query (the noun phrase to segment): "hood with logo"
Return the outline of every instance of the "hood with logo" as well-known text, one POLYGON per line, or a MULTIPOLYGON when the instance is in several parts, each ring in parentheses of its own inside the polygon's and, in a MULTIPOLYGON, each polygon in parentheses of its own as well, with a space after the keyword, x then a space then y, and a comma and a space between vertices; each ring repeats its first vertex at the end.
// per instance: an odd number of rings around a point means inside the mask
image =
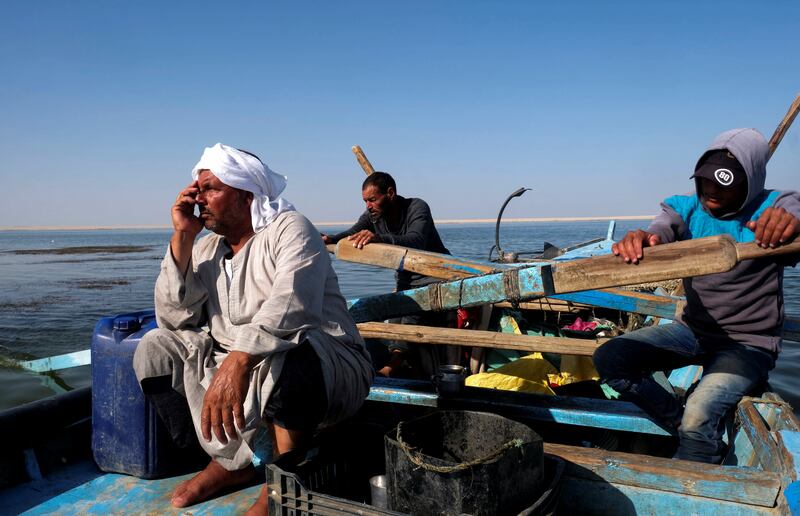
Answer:
MULTIPOLYGON (((743 168, 745 172, 748 190, 746 199, 742 205, 738 207, 736 211, 730 214, 736 213, 756 199, 764 190, 766 174, 766 165, 769 145, 763 135, 755 129, 742 128, 726 131, 716 137, 704 154, 700 157, 695 168, 697 170, 704 162, 709 155, 720 150, 726 150, 732 154, 743 168)), ((696 191, 700 194, 699 183, 696 191)))

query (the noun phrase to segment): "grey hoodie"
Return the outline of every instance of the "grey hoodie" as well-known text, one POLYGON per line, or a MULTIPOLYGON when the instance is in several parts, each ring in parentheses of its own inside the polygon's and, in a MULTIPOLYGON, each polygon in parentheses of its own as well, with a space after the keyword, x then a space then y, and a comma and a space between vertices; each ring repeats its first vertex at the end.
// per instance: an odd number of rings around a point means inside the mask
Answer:
MULTIPOLYGON (((677 320, 688 326, 700 338, 715 342, 733 341, 777 353, 781 350, 781 337, 784 318, 783 295, 783 270, 786 265, 795 265, 800 257, 796 255, 742 261, 729 272, 684 279, 687 305, 677 320)), ((792 191, 779 192, 765 189, 766 167, 768 144, 762 135, 754 129, 734 129, 718 135, 698 162, 698 166, 709 152, 726 149, 735 156, 746 172, 748 192, 745 202, 736 212, 719 218, 712 216, 701 204, 698 193, 667 198, 661 205, 662 209, 647 230, 659 236, 664 243, 727 233, 739 242, 754 241, 754 233, 744 226, 748 221, 757 219, 767 207, 781 207, 800 219, 800 194, 792 191)))

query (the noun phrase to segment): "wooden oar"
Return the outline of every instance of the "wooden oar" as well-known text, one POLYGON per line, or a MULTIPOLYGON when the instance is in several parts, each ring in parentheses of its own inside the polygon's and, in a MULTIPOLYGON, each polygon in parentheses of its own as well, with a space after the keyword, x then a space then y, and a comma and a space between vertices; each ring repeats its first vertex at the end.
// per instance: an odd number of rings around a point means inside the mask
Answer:
POLYGON ((800 95, 798 95, 793 102, 786 114, 777 127, 769 141, 769 150, 767 160, 770 159, 800 110, 800 95))
POLYGON ((361 337, 398 340, 415 343, 451 345, 460 345, 485 348, 505 349, 529 352, 546 352, 570 355, 591 356, 596 348, 608 339, 582 339, 523 335, 470 329, 440 328, 424 326, 373 322, 366 322, 357 324, 361 337))
POLYGON ((350 310, 357 322, 373 321, 428 310, 438 311, 505 301, 518 302, 572 292, 593 291, 610 287, 630 285, 726 272, 743 260, 800 252, 800 242, 795 242, 773 249, 763 249, 753 243, 736 244, 727 234, 661 245, 643 249, 643 259, 637 264, 627 264, 618 257, 608 255, 572 261, 509 269, 505 271, 447 281, 405 291, 350 301, 350 310))
MULTIPOLYGON (((455 279, 504 270, 509 267, 498 264, 490 264, 457 258, 447 255, 387 244, 379 244, 373 243, 360 248, 354 247, 350 241, 342 240, 333 247, 336 258, 342 260, 387 268, 399 271, 408 271, 440 279, 455 279)), ((332 246, 327 246, 330 251, 332 246)))
POLYGON ((375 172, 375 170, 367 158, 360 146, 356 145, 351 149, 359 163, 366 175, 370 175, 375 172))
MULTIPOLYGON (((577 260, 558 262, 542 267, 545 291, 549 294, 555 294, 630 285, 730 271, 739 261, 800 252, 800 240, 776 248, 764 249, 753 243, 736 243, 727 235, 716 236, 671 243, 643 249, 643 259, 637 264, 628 264, 612 254, 577 260)), ((488 264, 455 258, 451 256, 386 244, 370 244, 361 249, 353 247, 347 241, 334 246, 337 258, 354 262, 379 266, 399 271, 407 271, 447 280, 451 280, 511 269, 499 264, 488 264)))
POLYGON ((677 242, 643 249, 643 259, 637 264, 624 263, 618 256, 609 255, 558 263, 551 266, 552 282, 549 289, 545 284, 545 290, 549 293, 562 293, 638 284, 705 275, 729 271, 738 263, 744 260, 755 259, 800 252, 800 240, 775 248, 764 249, 753 243, 737 243, 728 235, 715 236, 677 242))

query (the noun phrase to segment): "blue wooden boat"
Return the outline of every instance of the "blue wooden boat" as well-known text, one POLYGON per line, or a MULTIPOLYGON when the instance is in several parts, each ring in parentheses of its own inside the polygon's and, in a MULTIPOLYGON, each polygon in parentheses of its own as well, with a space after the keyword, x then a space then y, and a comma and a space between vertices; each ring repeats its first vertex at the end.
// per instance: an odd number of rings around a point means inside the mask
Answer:
MULTIPOLYGON (((564 462, 558 488, 552 491, 562 514, 800 514, 798 473, 800 461, 800 424, 791 407, 772 392, 741 400, 726 436, 730 451, 722 465, 707 465, 660 457, 673 436, 671 432, 634 405, 622 401, 577 395, 553 396, 467 387, 457 395, 440 396, 430 381, 416 380, 376 379, 360 420, 373 434, 355 445, 382 438, 386 423, 444 409, 494 412, 528 424, 545 438, 545 453, 564 462)), ((91 411, 89 390, 83 389, 7 411, 0 416, 0 435, 6 444, 0 458, 4 488, 0 493, 0 505, 9 513, 42 514, 100 513, 105 514, 138 513, 229 514, 242 513, 258 495, 258 485, 228 493, 184 510, 173 509, 169 503, 172 488, 189 475, 150 480, 100 471, 92 462, 89 444, 91 411)), ((613 238, 611 230, 607 238, 557 256, 556 262, 535 261, 524 266, 459 261, 457 280, 415 290, 349 301, 350 309, 358 323, 372 322, 416 311, 512 301, 515 305, 544 297, 557 299, 578 310, 610 310, 621 315, 671 319, 680 308, 682 297, 613 289, 558 293, 549 288, 541 270, 578 258, 607 254, 613 238), (480 267, 492 267, 498 271, 488 273, 480 267)), ((365 504, 367 498, 348 499, 325 482, 277 465, 267 467, 272 511, 284 514, 386 514, 365 504)), ((85 364, 85 356, 74 354, 23 364, 31 370, 51 371, 66 365, 85 364)), ((675 391, 687 390, 703 373, 697 366, 666 372, 675 391)), ((328 464, 327 481, 349 474, 346 466, 328 464)), ((788 321, 784 338, 800 341, 800 324, 788 321)), ((317 458, 325 456, 325 437, 321 437, 317 458)), ((314 462, 313 452, 304 465, 314 462)), ((519 340, 535 337, 516 335, 519 340)))

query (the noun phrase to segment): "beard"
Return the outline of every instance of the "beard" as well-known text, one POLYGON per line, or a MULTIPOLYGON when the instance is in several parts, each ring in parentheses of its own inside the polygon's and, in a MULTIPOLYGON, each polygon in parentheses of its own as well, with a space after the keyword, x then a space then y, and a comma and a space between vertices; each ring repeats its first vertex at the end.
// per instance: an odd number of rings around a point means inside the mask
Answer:
POLYGON ((205 214, 207 217, 201 217, 205 228, 206 229, 217 234, 226 234, 229 227, 229 225, 225 219, 219 219, 216 215, 206 208, 202 208, 200 211, 201 216, 205 214))
POLYGON ((206 209, 204 212, 208 216, 202 219, 205 229, 214 233, 225 237, 240 233, 243 227, 251 227, 250 215, 249 211, 242 213, 239 218, 228 212, 224 212, 221 216, 206 209))

